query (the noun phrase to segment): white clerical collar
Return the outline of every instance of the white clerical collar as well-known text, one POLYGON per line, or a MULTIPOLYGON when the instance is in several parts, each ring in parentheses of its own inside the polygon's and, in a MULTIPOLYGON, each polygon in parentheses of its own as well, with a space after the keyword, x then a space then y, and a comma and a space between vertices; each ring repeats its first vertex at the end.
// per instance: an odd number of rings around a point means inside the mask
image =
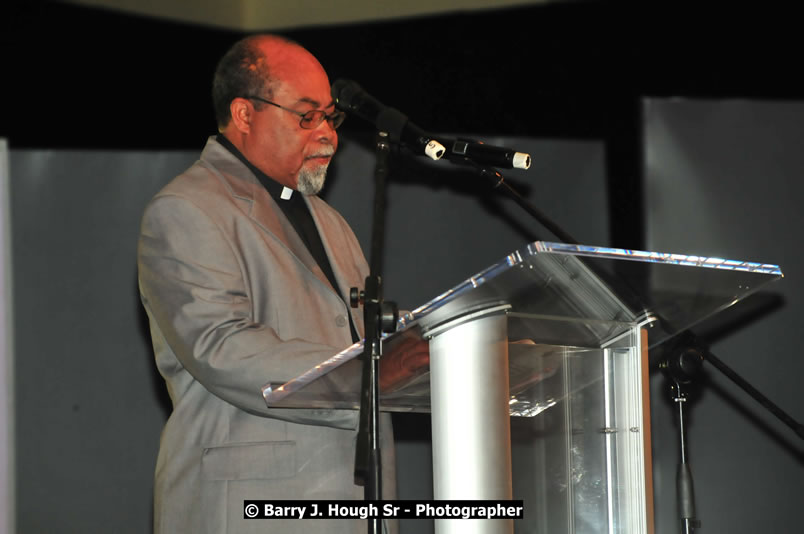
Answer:
POLYGON ((283 187, 283 189, 281 193, 280 198, 284 200, 289 200, 294 192, 294 190, 287 187, 283 187))

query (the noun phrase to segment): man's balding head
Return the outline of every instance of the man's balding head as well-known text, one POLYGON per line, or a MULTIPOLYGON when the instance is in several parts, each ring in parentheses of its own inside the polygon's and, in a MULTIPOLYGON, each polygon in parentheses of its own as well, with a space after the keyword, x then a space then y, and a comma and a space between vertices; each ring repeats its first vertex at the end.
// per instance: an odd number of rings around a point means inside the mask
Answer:
POLYGON ((275 35, 263 34, 246 37, 234 44, 221 59, 217 65, 213 81, 212 93, 214 109, 219 130, 223 131, 231 119, 230 104, 234 98, 255 95, 271 100, 277 85, 282 80, 282 73, 290 60, 303 58, 320 66, 316 58, 300 45, 289 39, 275 35))

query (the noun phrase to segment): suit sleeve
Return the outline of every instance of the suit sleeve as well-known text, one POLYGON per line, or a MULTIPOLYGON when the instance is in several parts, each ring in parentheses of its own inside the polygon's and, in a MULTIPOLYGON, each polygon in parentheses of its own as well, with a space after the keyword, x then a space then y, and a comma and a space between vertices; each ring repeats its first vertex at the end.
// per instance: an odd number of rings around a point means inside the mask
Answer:
POLYGON ((176 196, 162 196, 154 200, 145 211, 138 250, 140 290, 144 305, 161 332, 164 342, 187 372, 213 394, 245 411, 274 417, 276 410, 267 409, 260 389, 269 382, 283 383, 320 363, 343 349, 302 339, 282 340, 272 328, 255 322, 239 258, 231 242, 210 217, 188 199, 176 196))

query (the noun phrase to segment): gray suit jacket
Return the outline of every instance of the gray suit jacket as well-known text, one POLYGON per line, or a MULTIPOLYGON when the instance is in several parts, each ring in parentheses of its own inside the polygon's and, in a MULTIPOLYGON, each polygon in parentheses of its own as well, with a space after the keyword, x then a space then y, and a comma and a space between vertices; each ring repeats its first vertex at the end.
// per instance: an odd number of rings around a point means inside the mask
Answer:
MULTIPOLYGON (((357 416, 355 411, 267 409, 260 390, 268 382, 284 382, 330 357, 352 343, 347 316, 350 312, 358 331, 363 334, 362 309, 352 310, 343 303, 351 286, 363 286, 368 269, 356 237, 341 216, 318 197, 306 198, 339 285, 333 288, 283 213, 247 167, 211 137, 197 162, 158 193, 145 209, 138 251, 139 282, 142 301, 149 317, 156 362, 166 383, 174 407, 162 434, 155 478, 155 532, 164 534, 244 532, 365 532, 365 521, 243 520, 243 499, 362 499, 362 488, 353 485, 354 440, 357 416)), ((384 499, 395 497, 393 442, 388 415, 383 416, 384 499)))

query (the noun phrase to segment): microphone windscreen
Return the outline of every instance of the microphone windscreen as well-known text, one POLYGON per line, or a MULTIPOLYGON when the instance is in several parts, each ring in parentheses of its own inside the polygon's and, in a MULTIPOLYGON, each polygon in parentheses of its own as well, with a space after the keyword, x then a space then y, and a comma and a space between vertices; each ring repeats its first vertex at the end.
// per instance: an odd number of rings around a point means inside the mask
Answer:
POLYGON ((343 111, 352 111, 356 104, 355 100, 357 96, 364 92, 362 88, 356 83, 349 80, 339 79, 332 84, 331 93, 337 107, 343 111))

